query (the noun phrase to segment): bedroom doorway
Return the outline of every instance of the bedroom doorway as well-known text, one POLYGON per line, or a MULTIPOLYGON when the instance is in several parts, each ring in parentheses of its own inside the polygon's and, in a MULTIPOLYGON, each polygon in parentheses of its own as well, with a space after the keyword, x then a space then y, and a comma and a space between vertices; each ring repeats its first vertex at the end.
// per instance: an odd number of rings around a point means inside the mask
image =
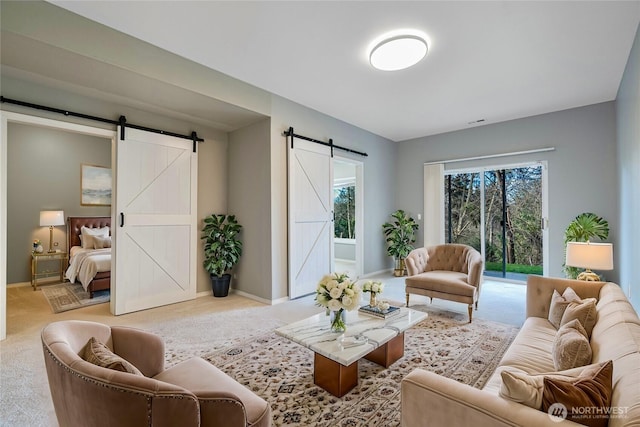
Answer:
MULTIPOLYGON (((14 124, 44 128, 105 139, 107 143, 111 142, 112 148, 115 140, 115 131, 76 124, 16 113, 2 111, 0 115, 0 267, 0 315, 0 339, 6 339, 7 313, 7 295, 6 291, 7 281, 7 260, 8 240, 7 236, 8 174, 7 154, 8 150, 8 127, 14 124)), ((49 163, 33 171, 41 176, 50 176, 46 174, 64 173, 65 171, 52 169, 49 163)), ((29 247, 29 242, 25 242, 25 248, 29 247)), ((50 182, 44 179, 43 183, 50 182)), ((28 257, 28 248, 25 252, 28 257)), ((79 185, 73 187, 79 189, 79 185)))

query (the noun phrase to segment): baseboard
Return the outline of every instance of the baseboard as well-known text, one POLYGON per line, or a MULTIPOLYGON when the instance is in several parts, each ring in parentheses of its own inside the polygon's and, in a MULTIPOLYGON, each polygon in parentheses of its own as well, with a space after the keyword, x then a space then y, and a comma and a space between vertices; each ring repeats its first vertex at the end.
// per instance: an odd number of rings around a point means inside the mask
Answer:
MULTIPOLYGON (((32 286, 30 282, 14 282, 16 283, 11 283, 6 285, 7 288, 14 287, 30 287, 32 286)), ((48 282, 43 281, 39 281, 38 284, 45 284, 48 282)))
POLYGON ((385 274, 392 274, 393 276, 393 269, 385 269, 377 271, 368 273, 363 275, 358 278, 362 279, 377 276, 385 274))
MULTIPOLYGON (((274 300, 269 300, 264 298, 258 297, 254 295, 240 290, 230 289, 230 293, 234 294, 268 305, 274 305, 282 303, 289 301, 289 297, 285 297, 274 300)), ((211 289, 207 291, 203 291, 196 294, 196 298, 204 297, 213 296, 211 289)))
POLYGON ((196 298, 198 298, 208 296, 213 296, 213 294, 211 290, 207 290, 209 291, 205 291, 197 292, 196 294, 196 298))
POLYGON ((230 293, 231 292, 238 295, 269 305, 274 305, 282 303, 289 301, 289 298, 287 297, 280 298, 275 300, 271 300, 255 296, 255 295, 239 290, 231 289, 230 293))

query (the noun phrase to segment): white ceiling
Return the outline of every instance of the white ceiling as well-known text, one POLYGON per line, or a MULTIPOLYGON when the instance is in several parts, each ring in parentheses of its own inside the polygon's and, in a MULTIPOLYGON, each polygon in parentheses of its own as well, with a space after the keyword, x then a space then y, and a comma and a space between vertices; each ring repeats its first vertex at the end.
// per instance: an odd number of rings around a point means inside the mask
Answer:
POLYGON ((457 2, 311 1, 258 2, 180 1, 51 1, 57 5, 211 68, 392 140, 398 141, 481 125, 468 123, 482 119, 487 124, 611 100, 615 98, 640 19, 640 1, 457 2), (426 59, 410 69, 394 72, 384 72, 373 69, 367 62, 366 49, 371 40, 382 33, 399 28, 414 28, 426 32, 432 42, 426 59))

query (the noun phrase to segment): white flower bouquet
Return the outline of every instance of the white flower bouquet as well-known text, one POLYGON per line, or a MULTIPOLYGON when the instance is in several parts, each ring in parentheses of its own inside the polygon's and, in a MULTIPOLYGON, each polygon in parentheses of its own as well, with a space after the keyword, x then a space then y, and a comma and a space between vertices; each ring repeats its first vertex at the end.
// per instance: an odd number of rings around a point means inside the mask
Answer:
POLYGON ((384 288, 384 284, 380 282, 376 281, 368 281, 363 284, 362 289, 363 292, 382 293, 384 288))
POLYGON ((315 299, 318 305, 326 307, 327 313, 332 312, 331 327, 334 332, 343 332, 346 328, 344 321, 344 316, 345 310, 353 310, 358 308, 360 298, 361 290, 358 284, 351 281, 347 274, 334 273, 330 275, 325 275, 320 281, 317 286, 316 295, 315 299))
POLYGON ((358 284, 351 281, 347 274, 335 273, 331 275, 325 275, 317 285, 316 296, 316 302, 321 306, 325 307, 330 311, 337 311, 341 309, 345 309, 350 311, 358 308, 361 290, 358 284))
POLYGON ((363 292, 370 292, 370 300, 369 305, 372 307, 376 307, 377 305, 376 295, 383 292, 384 286, 382 282, 376 281, 368 281, 363 284, 363 292))

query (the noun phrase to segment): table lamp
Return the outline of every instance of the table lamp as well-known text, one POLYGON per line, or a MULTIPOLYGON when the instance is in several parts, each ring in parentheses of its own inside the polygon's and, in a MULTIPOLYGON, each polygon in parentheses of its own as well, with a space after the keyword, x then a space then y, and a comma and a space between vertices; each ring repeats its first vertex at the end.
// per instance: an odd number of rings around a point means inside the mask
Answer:
POLYGON ((48 253, 52 253, 55 252, 52 247, 53 237, 53 227, 56 226, 64 225, 64 211, 40 211, 40 226, 48 226, 50 233, 49 248, 48 253))
POLYGON ((577 279, 587 281, 600 281, 600 277, 591 271, 592 269, 599 270, 613 270, 613 251, 611 243, 572 242, 568 242, 566 249, 566 258, 565 265, 574 267, 583 268, 586 270, 579 274, 577 279))

